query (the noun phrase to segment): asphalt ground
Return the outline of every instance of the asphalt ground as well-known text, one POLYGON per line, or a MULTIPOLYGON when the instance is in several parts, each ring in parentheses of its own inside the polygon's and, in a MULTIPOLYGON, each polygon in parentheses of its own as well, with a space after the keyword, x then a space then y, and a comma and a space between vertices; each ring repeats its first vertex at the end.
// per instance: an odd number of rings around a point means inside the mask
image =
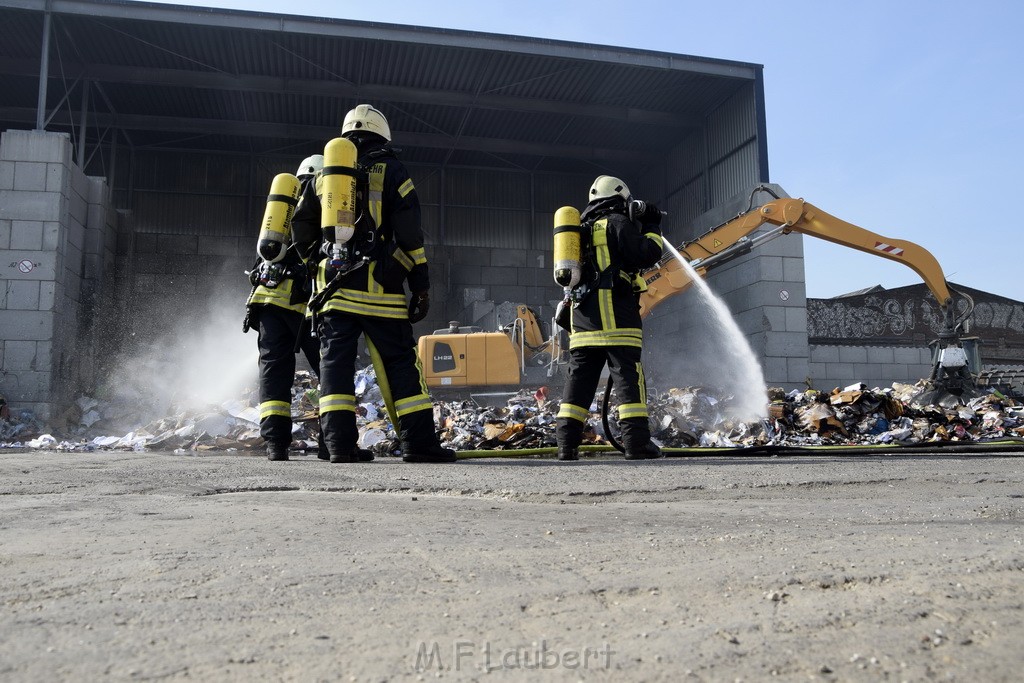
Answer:
POLYGON ((279 462, 240 452, 168 453, 0 451, 0 677, 3 681, 106 680, 350 681, 459 680, 750 681, 1019 680, 1024 638, 1024 483, 1019 450, 956 453, 924 451, 739 455, 729 451, 638 462, 589 453, 574 464, 536 457, 478 457, 447 465, 409 464, 396 459, 334 465, 306 455, 279 462))

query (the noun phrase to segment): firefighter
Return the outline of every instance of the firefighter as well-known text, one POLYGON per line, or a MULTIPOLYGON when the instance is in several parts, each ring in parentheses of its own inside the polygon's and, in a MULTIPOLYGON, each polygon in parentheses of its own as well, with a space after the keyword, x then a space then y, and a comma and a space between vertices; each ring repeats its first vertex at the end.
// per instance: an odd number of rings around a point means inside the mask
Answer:
MULTIPOLYGON (((247 303, 248 312, 242 331, 255 327, 258 332, 259 363, 260 429, 266 444, 268 460, 286 462, 292 437, 291 394, 296 366, 296 353, 300 347, 313 372, 318 376, 320 371, 319 343, 304 321, 311 289, 311 278, 307 263, 312 252, 319 247, 319 232, 293 232, 290 221, 293 205, 299 203, 303 186, 311 183, 324 164, 322 155, 312 155, 301 163, 294 177, 287 174, 275 178, 268 201, 268 208, 258 246, 260 257, 249 275, 253 288, 247 303), (294 185, 294 196, 277 192, 283 187, 287 190, 289 178, 294 185), (285 184, 278 185, 278 178, 284 178, 285 184)), ((328 458, 322 438, 318 438, 318 458, 328 458)))
POLYGON ((582 273, 571 312, 569 374, 557 417, 556 433, 559 460, 576 460, 589 413, 603 369, 607 363, 619 405, 618 418, 626 460, 658 459, 663 454, 651 440, 642 363, 642 330, 639 297, 645 286, 639 273, 657 262, 662 253, 661 212, 652 204, 634 201, 626 184, 617 177, 598 176, 590 188, 588 205, 580 215, 582 273))
MULTIPOLYGON (((429 308, 429 278, 423 243, 419 200, 412 179, 392 148, 390 127, 384 115, 369 104, 360 104, 345 115, 341 137, 354 143, 357 153, 357 192, 355 230, 346 229, 343 246, 332 227, 328 236, 329 210, 324 217, 324 252, 329 256, 320 260, 311 306, 321 343, 321 375, 320 420, 331 462, 354 462, 367 459, 368 451, 358 448, 354 378, 359 338, 363 338, 375 366, 379 385, 402 444, 403 459, 408 462, 455 462, 455 451, 441 447, 435 428, 432 404, 418 359, 412 325, 425 317, 429 308), (407 301, 406 284, 412 295, 407 301)), ((321 214, 306 210, 322 200, 325 207, 336 199, 324 195, 324 183, 317 183, 316 193, 305 192, 301 209, 296 215, 296 222, 321 220, 321 214)), ((328 164, 323 175, 346 172, 328 164)))

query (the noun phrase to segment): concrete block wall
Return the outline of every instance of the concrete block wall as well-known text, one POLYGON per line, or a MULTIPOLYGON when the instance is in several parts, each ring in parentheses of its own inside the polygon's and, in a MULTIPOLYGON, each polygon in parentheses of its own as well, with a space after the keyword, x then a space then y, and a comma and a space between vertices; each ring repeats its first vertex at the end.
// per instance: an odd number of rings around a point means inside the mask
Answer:
POLYGON ((13 130, 4 132, 0 141, 0 329, 0 388, 14 411, 30 411, 41 419, 49 419, 83 393, 94 388, 98 337, 93 323, 98 317, 98 299, 113 282, 110 278, 115 256, 116 233, 109 208, 109 194, 102 179, 87 178, 73 162, 68 134, 13 130))
POLYGON ((444 303, 432 308, 429 317, 415 327, 418 334, 448 327, 449 321, 457 321, 464 326, 476 325, 494 331, 498 322, 496 311, 497 305, 506 302, 531 305, 543 322, 553 317, 554 308, 561 296, 561 291, 552 279, 551 251, 478 247, 434 248, 427 249, 428 260, 431 264, 432 301, 444 303))
POLYGON ((235 315, 239 330, 245 314, 245 302, 251 289, 245 271, 251 267, 255 258, 255 239, 249 238, 201 235, 164 234, 133 232, 130 254, 133 264, 127 285, 133 313, 127 322, 131 334, 140 339, 158 339, 198 324, 212 308, 224 309, 226 315, 235 315))
POLYGON ((810 383, 813 388, 825 391, 863 382, 869 388, 889 388, 895 382, 913 384, 930 375, 932 351, 927 347, 858 346, 833 345, 811 345, 808 372, 810 383))

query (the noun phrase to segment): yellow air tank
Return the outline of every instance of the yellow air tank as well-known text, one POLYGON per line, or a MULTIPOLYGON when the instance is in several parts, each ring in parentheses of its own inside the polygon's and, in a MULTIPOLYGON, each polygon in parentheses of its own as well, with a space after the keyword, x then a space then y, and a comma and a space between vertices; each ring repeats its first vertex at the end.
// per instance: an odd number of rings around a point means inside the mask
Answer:
POLYGON ((554 281, 568 291, 579 283, 581 276, 581 260, 580 214, 578 210, 570 206, 565 206, 556 211, 554 217, 554 281))
POLYGON ((259 256, 269 263, 274 263, 283 259, 291 240, 291 219, 298 201, 300 190, 300 182, 294 175, 286 173, 276 175, 272 182, 261 227, 257 249, 259 256))
POLYGON ((356 211, 356 181, 355 172, 357 153, 355 145, 349 140, 339 137, 329 141, 325 147, 321 192, 322 220, 321 224, 324 238, 334 243, 332 261, 341 261, 344 246, 351 238, 355 231, 356 211))

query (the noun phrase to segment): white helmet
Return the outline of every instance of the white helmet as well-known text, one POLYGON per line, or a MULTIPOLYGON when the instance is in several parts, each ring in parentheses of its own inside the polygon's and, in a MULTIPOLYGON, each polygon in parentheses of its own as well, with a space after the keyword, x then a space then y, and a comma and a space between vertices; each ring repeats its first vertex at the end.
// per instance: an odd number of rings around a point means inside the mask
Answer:
POLYGON ((320 154, 315 154, 303 160, 300 164, 295 174, 299 178, 310 175, 314 175, 322 170, 324 165, 324 157, 320 154))
POLYGON ((391 142, 391 132, 386 118, 379 110, 368 104, 360 104, 346 114, 342 128, 342 136, 351 132, 365 131, 375 133, 381 136, 387 141, 391 142))
POLYGON ((621 179, 610 176, 602 175, 597 178, 592 185, 589 192, 589 201, 592 202, 602 199, 619 196, 628 201, 631 196, 629 189, 621 179))

